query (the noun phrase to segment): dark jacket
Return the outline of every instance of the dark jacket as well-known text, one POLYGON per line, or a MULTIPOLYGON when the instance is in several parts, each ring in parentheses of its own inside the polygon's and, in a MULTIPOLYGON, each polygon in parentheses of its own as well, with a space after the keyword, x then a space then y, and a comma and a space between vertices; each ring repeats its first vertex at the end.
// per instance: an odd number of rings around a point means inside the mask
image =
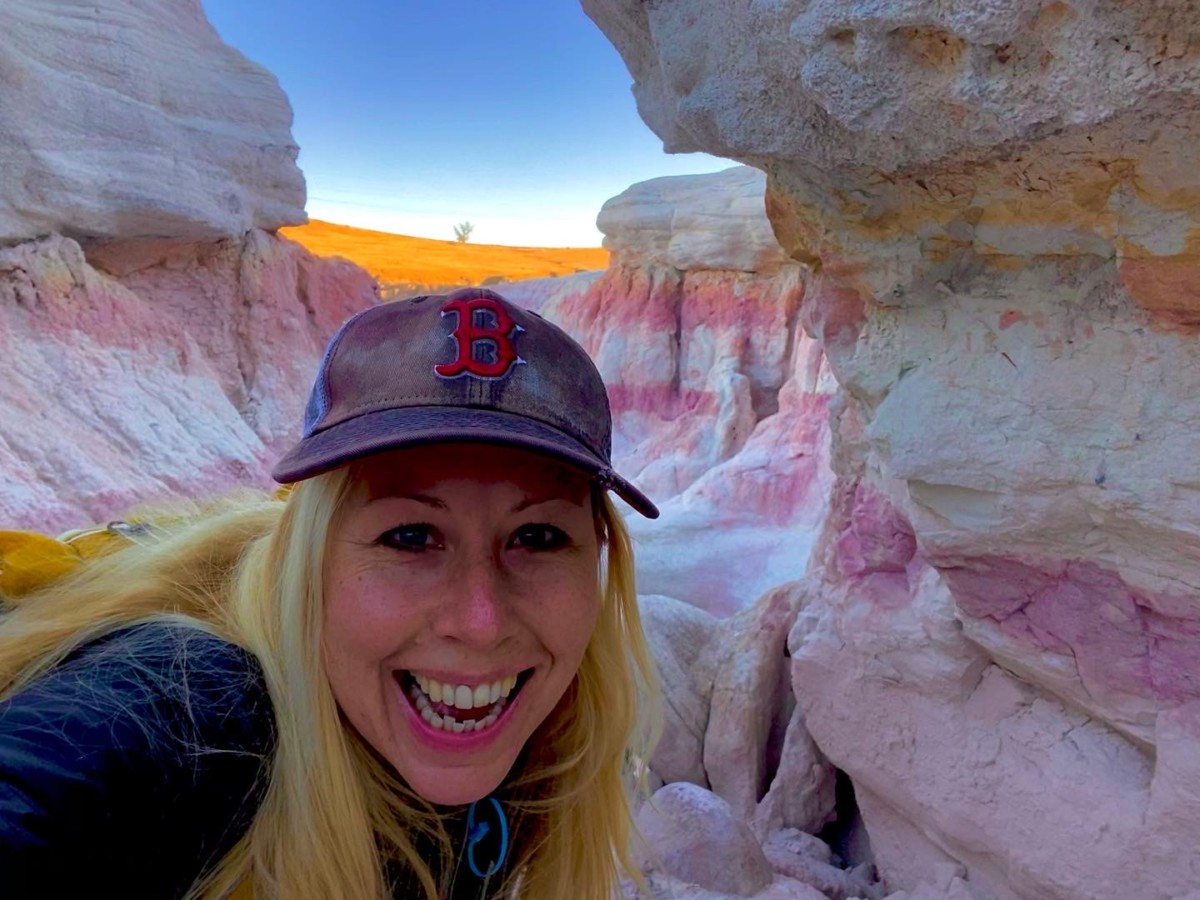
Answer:
POLYGON ((247 830, 260 801, 275 740, 273 712, 260 668, 252 655, 230 643, 184 625, 148 624, 119 631, 88 645, 0 705, 0 898, 177 898, 229 851, 247 830))
MULTIPOLYGON (((59 898, 180 898, 238 842, 250 825, 266 787, 275 740, 274 715, 259 664, 250 653, 232 644, 185 625, 147 624, 119 631, 84 647, 23 690, 0 703, 0 900, 59 898)), ((460 859, 447 895, 457 900, 491 895, 506 874, 481 882, 460 859)), ((395 865, 388 867, 397 899, 416 895, 417 888, 395 865)), ((449 827, 465 841, 465 812, 450 815, 449 827)), ((480 859, 497 850, 490 836, 480 848, 480 859)))

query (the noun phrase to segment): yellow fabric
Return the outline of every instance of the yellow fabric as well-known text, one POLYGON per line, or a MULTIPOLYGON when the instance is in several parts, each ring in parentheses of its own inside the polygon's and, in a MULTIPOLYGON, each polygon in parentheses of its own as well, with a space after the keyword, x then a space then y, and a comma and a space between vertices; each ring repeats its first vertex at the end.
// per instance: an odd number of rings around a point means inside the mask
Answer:
POLYGON ((85 560, 113 552, 128 544, 129 540, 113 525, 71 532, 58 539, 30 531, 0 531, 0 599, 11 601, 16 600, 68 574, 85 560))
POLYGON ((18 598, 45 584, 61 578, 75 568, 83 560, 77 549, 56 539, 32 532, 12 531, 0 531, 0 595, 8 599, 18 598))

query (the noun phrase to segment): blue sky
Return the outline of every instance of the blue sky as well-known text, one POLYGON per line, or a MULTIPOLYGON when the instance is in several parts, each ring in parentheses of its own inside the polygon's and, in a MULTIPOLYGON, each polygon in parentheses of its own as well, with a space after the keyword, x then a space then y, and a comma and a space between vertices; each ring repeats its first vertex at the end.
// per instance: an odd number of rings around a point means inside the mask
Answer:
POLYGON ((718 171, 734 163, 702 154, 668 155, 637 115, 630 88, 631 78, 615 50, 574 0, 341 0, 337 3, 297 3, 293 0, 201 0, 209 17, 224 40, 276 74, 295 111, 294 133, 309 186, 309 216, 367 228, 452 240, 454 224, 468 219, 475 227, 472 242, 540 246, 597 246, 602 239, 593 222, 602 203, 635 182, 662 175, 718 171))

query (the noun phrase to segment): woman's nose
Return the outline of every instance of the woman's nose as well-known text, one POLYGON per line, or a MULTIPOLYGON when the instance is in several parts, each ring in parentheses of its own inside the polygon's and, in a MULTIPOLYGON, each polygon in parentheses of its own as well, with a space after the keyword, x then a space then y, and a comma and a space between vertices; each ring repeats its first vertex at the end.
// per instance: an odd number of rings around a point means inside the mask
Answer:
POLYGON ((435 615, 434 627, 439 636, 484 648, 495 646, 507 636, 512 622, 511 607, 507 594, 505 573, 493 553, 473 555, 458 565, 457 577, 452 578, 448 586, 448 595, 443 598, 435 615))

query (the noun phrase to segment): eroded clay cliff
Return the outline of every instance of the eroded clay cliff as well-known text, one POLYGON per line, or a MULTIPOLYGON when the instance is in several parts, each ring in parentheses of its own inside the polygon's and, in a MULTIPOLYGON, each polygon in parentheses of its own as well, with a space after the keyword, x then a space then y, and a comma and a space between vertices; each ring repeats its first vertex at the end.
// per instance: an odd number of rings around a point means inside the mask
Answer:
POLYGON ((786 258, 772 234, 763 203, 764 176, 750 167, 736 167, 712 175, 667 177, 636 184, 604 205, 597 220, 613 257, 603 274, 516 284, 504 290, 516 301, 536 307, 580 341, 595 359, 608 388, 614 415, 614 459, 619 469, 657 500, 663 514, 657 522, 630 519, 638 544, 640 590, 679 598, 723 616, 749 605, 766 590, 804 574, 809 548, 796 537, 811 533, 824 514, 830 482, 826 407, 834 389, 820 347, 800 328, 799 315, 805 289, 802 265, 786 258))
POLYGON ((305 397, 324 342, 345 317, 377 299, 374 280, 348 262, 320 260, 264 229, 304 222, 304 184, 290 132, 291 109, 275 78, 220 41, 195 0, 108 0, 86 3, 15 0, 0 7, 0 172, 0 519, 4 526, 51 532, 111 518, 137 503, 207 495, 241 485, 267 486, 270 465, 297 430, 305 397))
POLYGON ((296 435, 307 393, 325 342, 343 319, 375 300, 375 281, 352 264, 314 258, 297 244, 257 230, 240 237, 202 243, 122 241, 93 246, 86 255, 77 242, 55 235, 0 250, 0 465, 0 519, 7 527, 53 532, 119 516, 135 504, 206 496, 238 486, 268 486, 270 467, 296 435))
POLYGON ((6 0, 0 7, 0 172, 0 244, 55 232, 69 236, 107 239, 170 237, 213 239, 258 228, 271 229, 304 222, 305 187, 291 133, 292 108, 273 75, 221 41, 196 0, 6 0))
POLYGON ((800 314, 840 386, 832 421, 835 482, 800 614, 790 637, 794 691, 816 743, 853 781, 876 863, 889 885, 933 897, 1163 899, 1186 896, 1200 885, 1200 550, 1200 460, 1194 435, 1200 416, 1200 272, 1195 239, 1200 211, 1200 16, 1183 0, 1130 3, 1024 0, 982 3, 701 0, 687 4, 584 0, 583 5, 625 56, 642 116, 672 150, 705 150, 755 165, 767 173, 766 207, 782 248, 812 271, 800 314))

